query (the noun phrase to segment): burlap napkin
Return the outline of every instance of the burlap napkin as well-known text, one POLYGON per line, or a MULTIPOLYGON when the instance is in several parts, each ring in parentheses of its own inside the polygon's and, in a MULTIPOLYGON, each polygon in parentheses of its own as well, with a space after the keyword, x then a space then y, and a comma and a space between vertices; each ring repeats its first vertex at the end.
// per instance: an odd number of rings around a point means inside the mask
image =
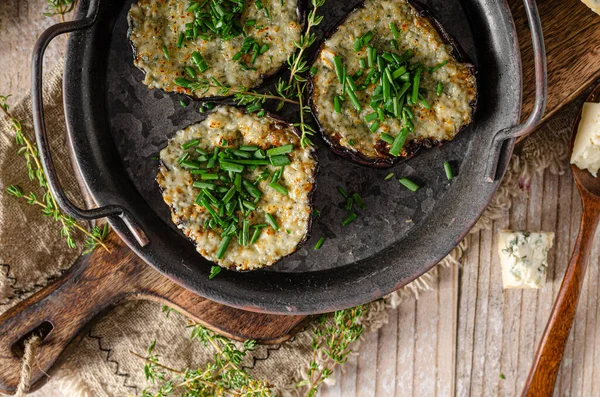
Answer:
MULTIPOLYGON (((66 396, 118 396, 139 394, 147 385, 142 369, 143 363, 129 352, 143 353, 152 340, 157 340, 156 350, 173 368, 197 367, 205 363, 213 353, 188 339, 187 320, 180 315, 173 314, 166 318, 158 304, 147 302, 133 302, 121 306, 98 321, 70 352, 65 364, 53 374, 48 386, 59 390, 66 396)), ((24 160, 16 153, 18 149, 6 119, 0 118, 0 313, 49 283, 71 265, 82 249, 67 249, 56 222, 41 216, 40 210, 4 193, 7 185, 18 183, 26 190, 36 191, 36 184, 27 180, 24 160)), ((549 168, 554 172, 563 172, 570 124, 582 101, 580 98, 547 123, 525 142, 520 152, 514 155, 509 172, 492 203, 473 231, 489 227, 492 220, 505 215, 513 196, 526 193, 527 182, 532 173, 549 168)), ((311 357, 311 336, 309 332, 301 332, 291 341, 278 346, 261 346, 245 363, 257 378, 268 379, 284 394, 294 394, 293 386, 301 375, 311 357)), ((45 79, 44 93, 47 124, 56 164, 65 188, 73 196, 77 196, 78 188, 68 161, 68 155, 64 144, 65 128, 62 106, 61 79, 62 61, 45 79)), ((388 320, 386 307, 396 307, 405 294, 415 294, 429 287, 429 280, 436 276, 437 268, 428 273, 408 286, 380 301, 372 304, 364 322, 369 331, 377 329, 388 320)), ((22 122, 24 133, 32 139, 33 135, 31 118, 30 97, 26 96, 10 110, 13 116, 22 122)), ((463 241, 441 264, 446 265, 458 265, 463 251, 468 248, 463 241)), ((43 389, 32 395, 41 396, 46 394, 43 389)))

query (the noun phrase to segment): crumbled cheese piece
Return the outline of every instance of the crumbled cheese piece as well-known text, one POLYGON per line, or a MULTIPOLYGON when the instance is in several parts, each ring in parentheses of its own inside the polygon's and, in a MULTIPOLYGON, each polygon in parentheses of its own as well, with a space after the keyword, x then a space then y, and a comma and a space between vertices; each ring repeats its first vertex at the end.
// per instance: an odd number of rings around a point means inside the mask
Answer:
POLYGON ((547 271, 547 256, 549 249, 553 246, 554 234, 555 233, 518 231, 508 231, 504 230, 500 232, 498 242, 498 251, 500 256, 501 262, 503 285, 505 289, 512 288, 541 288, 545 282, 547 271))
POLYGON ((593 11, 600 15, 600 0, 583 0, 581 1, 593 10, 591 11, 593 11))
POLYGON ((571 164, 574 164, 581 169, 587 169, 595 178, 600 168, 600 103, 584 103, 581 119, 578 129, 573 148, 571 159, 571 164))

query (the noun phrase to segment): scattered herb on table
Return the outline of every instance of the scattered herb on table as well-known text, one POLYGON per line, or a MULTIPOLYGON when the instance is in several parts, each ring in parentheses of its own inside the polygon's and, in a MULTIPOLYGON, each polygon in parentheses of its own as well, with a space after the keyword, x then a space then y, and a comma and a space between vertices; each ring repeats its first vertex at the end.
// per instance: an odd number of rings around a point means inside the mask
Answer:
POLYGON ((142 397, 165 397, 175 395, 180 395, 204 397, 215 396, 237 396, 270 397, 275 395, 267 381, 256 379, 240 366, 245 356, 256 348, 256 342, 251 340, 247 341, 240 347, 227 338, 219 335, 198 324, 191 324, 191 339, 196 340, 206 347, 212 347, 215 352, 211 361, 196 369, 177 370, 161 363, 159 355, 155 353, 156 341, 152 342, 148 348, 146 356, 131 352, 131 354, 145 361, 144 372, 146 379, 154 385, 153 392, 147 389, 142 392, 142 397))
POLYGON ((9 107, 7 101, 9 96, 0 96, 0 112, 10 121, 11 129, 15 135, 15 142, 22 147, 18 151, 25 159, 29 180, 36 180, 42 192, 41 198, 33 192, 25 193, 19 185, 11 185, 6 188, 7 193, 19 199, 23 199, 29 204, 41 207, 43 215, 51 218, 61 224, 60 235, 64 237, 69 248, 77 248, 77 243, 74 235, 77 231, 85 236, 84 243, 84 254, 89 253, 99 246, 110 252, 105 242, 109 229, 106 223, 103 228, 94 227, 90 232, 77 223, 75 219, 63 213, 58 206, 54 197, 49 189, 39 156, 37 146, 24 135, 21 122, 13 117, 9 112, 9 107))
POLYGON ((50 17, 54 16, 59 15, 61 22, 65 22, 65 15, 73 10, 76 4, 77 0, 46 0, 47 6, 46 10, 43 15, 50 17))
POLYGON ((328 323, 328 315, 323 315, 318 319, 313 332, 313 357, 309 364, 306 379, 298 383, 295 387, 308 387, 305 397, 315 397, 321 384, 329 377, 333 374, 335 367, 346 362, 352 349, 352 345, 361 335, 364 329, 363 325, 360 322, 366 310, 362 305, 354 308, 334 312, 332 324, 328 323))

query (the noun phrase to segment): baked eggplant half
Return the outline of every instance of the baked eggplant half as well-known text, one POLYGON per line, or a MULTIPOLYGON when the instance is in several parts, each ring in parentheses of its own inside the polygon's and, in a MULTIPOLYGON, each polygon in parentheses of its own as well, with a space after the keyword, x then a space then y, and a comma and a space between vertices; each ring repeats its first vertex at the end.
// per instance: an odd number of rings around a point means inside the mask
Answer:
POLYGON ((205 120, 177 132, 160 154, 160 164, 157 179, 164 200, 171 210, 172 220, 185 235, 195 243, 197 250, 201 255, 223 267, 241 270, 250 270, 265 267, 294 252, 307 239, 311 225, 312 195, 316 182, 317 161, 312 148, 301 146, 297 130, 291 124, 270 116, 259 117, 254 113, 245 113, 236 107, 224 106, 215 109, 205 120))
POLYGON ((247 89, 259 86, 265 78, 277 72, 296 49, 295 44, 300 38, 305 0, 267 1, 219 0, 139 0, 131 6, 128 16, 129 26, 128 36, 134 52, 134 65, 145 73, 144 82, 150 89, 159 88, 169 92, 184 93, 196 99, 226 97, 232 94, 231 89, 243 87, 247 89))
POLYGON ((472 121, 477 101, 477 92, 474 66, 462 60, 462 53, 437 22, 422 7, 418 9, 406 0, 366 0, 363 6, 353 11, 322 44, 316 56, 312 71, 311 106, 325 140, 333 151, 358 163, 376 167, 385 167, 412 156, 421 146, 430 147, 443 141, 451 140, 472 121))

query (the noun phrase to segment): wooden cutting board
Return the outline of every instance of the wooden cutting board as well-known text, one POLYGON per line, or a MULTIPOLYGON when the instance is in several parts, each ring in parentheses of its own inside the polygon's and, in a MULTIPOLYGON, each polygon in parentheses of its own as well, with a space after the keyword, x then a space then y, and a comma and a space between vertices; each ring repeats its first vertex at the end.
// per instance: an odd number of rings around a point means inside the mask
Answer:
MULTIPOLYGON (((77 334, 93 319, 121 302, 138 299, 154 300, 169 305, 210 328, 235 339, 256 339, 265 343, 278 343, 287 339, 304 324, 304 316, 278 316, 250 313, 216 304, 191 293, 157 272, 137 258, 115 235, 111 234, 109 241, 113 253, 98 251, 80 258, 66 274, 54 283, 13 308, 0 317, 0 392, 14 392, 18 381, 24 336, 37 332, 44 336, 31 382, 38 385, 77 334)), ((600 76, 600 18, 578 0, 539 0, 538 5, 543 23, 548 61, 548 103, 545 119, 560 109, 600 76)), ((524 71, 524 90, 523 119, 528 116, 534 101, 534 75, 532 51, 527 21, 521 0, 509 0, 519 35, 524 71)))

